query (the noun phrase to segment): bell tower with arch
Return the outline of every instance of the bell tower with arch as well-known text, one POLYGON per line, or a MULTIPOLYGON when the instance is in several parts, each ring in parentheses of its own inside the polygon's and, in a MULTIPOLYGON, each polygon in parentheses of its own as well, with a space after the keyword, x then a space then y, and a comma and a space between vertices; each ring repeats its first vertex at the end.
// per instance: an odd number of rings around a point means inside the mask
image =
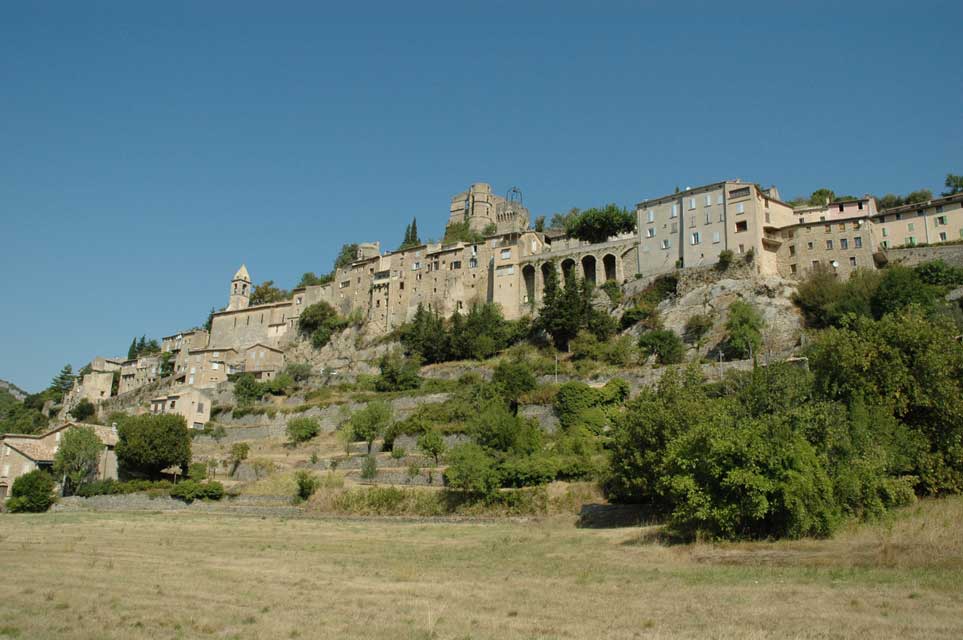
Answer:
POLYGON ((245 265, 242 264, 232 279, 228 309, 230 311, 248 308, 251 290, 251 280, 245 265))

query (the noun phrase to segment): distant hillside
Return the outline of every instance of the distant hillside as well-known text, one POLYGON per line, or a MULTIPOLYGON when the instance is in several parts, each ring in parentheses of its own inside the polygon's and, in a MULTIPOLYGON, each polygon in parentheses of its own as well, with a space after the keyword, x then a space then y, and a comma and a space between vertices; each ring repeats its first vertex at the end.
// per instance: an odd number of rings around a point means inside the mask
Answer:
POLYGON ((0 379, 0 392, 6 392, 19 402, 23 402, 28 394, 24 391, 12 383, 0 379))

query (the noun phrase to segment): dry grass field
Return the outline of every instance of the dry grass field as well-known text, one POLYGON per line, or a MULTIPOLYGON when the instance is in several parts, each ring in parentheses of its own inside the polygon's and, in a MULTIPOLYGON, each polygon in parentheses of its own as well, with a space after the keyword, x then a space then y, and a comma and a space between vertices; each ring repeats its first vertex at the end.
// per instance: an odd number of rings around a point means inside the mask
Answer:
POLYGON ((579 529, 564 517, 525 522, 465 523, 364 519, 278 519, 195 513, 74 513, 0 516, 0 638, 392 638, 963 638, 963 499, 921 502, 884 522, 854 528, 829 541, 664 546, 651 529, 579 529))

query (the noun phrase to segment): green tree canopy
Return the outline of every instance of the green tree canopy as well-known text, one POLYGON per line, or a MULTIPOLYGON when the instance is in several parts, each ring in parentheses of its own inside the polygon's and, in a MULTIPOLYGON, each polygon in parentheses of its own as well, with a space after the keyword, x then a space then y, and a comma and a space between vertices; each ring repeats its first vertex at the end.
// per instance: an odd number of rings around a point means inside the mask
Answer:
POLYGON ((357 259, 358 245, 357 243, 350 243, 346 244, 343 244, 335 260, 333 269, 335 271, 340 268, 348 266, 357 259))
POLYGON ((191 457, 191 439, 184 418, 178 415, 169 414, 130 416, 123 419, 119 424, 116 451, 119 467, 125 473, 157 478, 165 468, 178 465, 186 473, 191 457))
POLYGON ((93 430, 88 427, 73 427, 66 429, 63 433, 60 445, 55 455, 53 469, 57 476, 66 478, 65 491, 71 493, 81 485, 94 478, 104 446, 93 430))
POLYGON ((392 409, 388 403, 381 401, 374 401, 368 403, 365 407, 352 415, 350 419, 350 427, 354 435, 362 439, 367 443, 368 452, 370 456, 374 440, 385 433, 392 421, 392 409))
POLYGON ((566 221, 565 231, 569 236, 593 243, 599 243, 604 242, 609 238, 620 234, 634 231, 636 227, 636 222, 634 214, 614 204, 610 204, 602 208, 591 208, 566 221))
POLYGON ((283 301, 289 298, 289 292, 275 286, 273 280, 268 280, 255 286, 250 296, 249 302, 252 306, 257 305, 283 301))
POLYGON ((963 193, 963 175, 956 175, 948 172, 944 184, 944 186, 948 189, 941 194, 944 196, 948 196, 963 193))

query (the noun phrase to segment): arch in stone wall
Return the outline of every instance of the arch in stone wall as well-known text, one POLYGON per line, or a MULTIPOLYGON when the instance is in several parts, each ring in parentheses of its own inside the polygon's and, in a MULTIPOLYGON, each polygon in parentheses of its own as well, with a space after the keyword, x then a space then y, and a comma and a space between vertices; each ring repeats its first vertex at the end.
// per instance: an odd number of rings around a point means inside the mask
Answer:
POLYGON ((611 280, 618 281, 618 260, 616 256, 610 253, 604 255, 602 260, 604 269, 604 279, 607 281, 611 280))
POLYGON ((561 267, 563 278, 566 279, 570 274, 575 275, 574 270, 576 266, 576 261, 572 258, 565 258, 561 263, 561 267))
POLYGON ((534 266, 529 263, 522 268, 522 273, 525 292, 523 299, 523 303, 532 304, 536 301, 536 270, 534 266))
POLYGON ((581 263, 583 275, 583 278, 595 285, 597 281, 596 271, 597 267, 597 261, 595 256, 591 254, 587 254, 581 258, 581 263))

